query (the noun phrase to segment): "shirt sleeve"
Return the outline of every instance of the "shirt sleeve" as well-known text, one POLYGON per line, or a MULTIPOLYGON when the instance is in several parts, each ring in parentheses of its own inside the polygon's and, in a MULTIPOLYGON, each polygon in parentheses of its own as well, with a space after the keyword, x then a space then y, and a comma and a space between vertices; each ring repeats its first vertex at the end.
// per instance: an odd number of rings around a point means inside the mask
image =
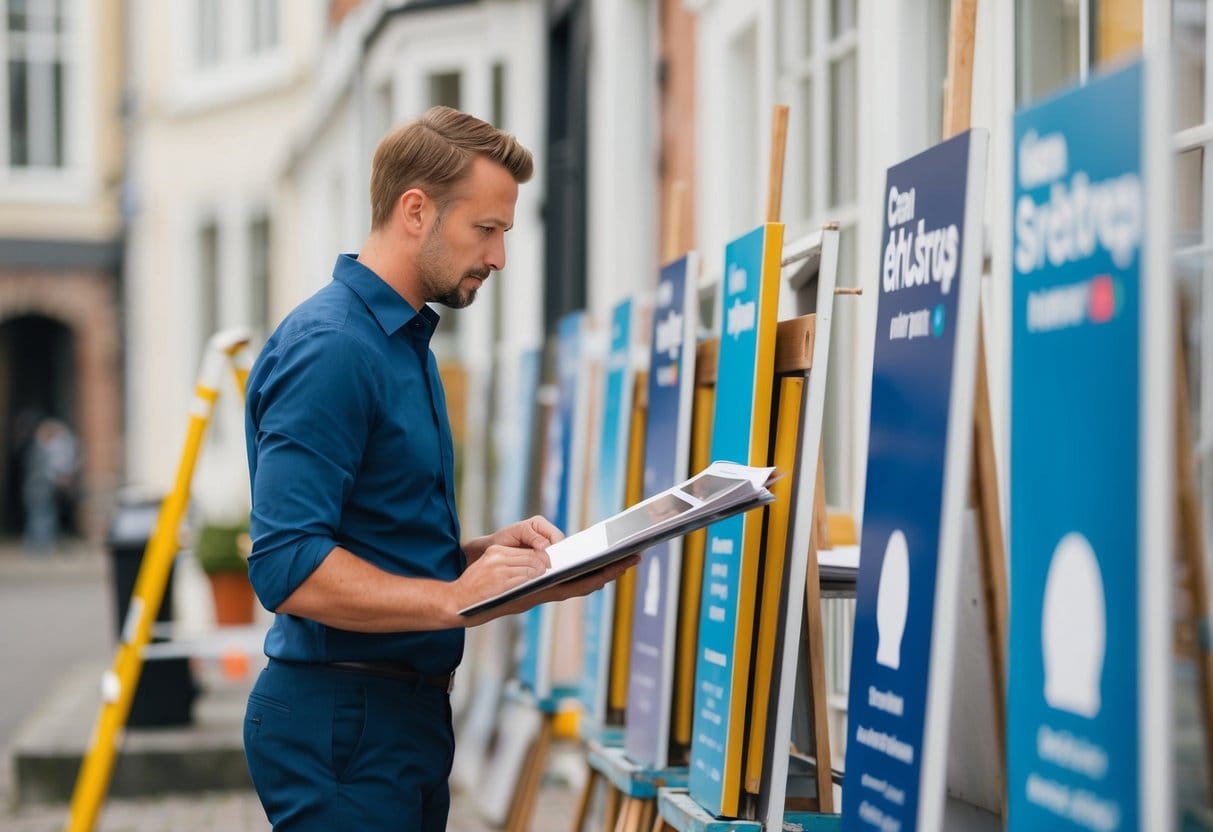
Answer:
POLYGON ((249 383, 246 424, 252 493, 251 532, 253 548, 249 558, 249 576, 258 597, 267 609, 276 610, 335 547, 343 506, 349 496, 376 416, 377 381, 363 346, 354 337, 338 329, 315 329, 277 347, 255 368, 249 383))

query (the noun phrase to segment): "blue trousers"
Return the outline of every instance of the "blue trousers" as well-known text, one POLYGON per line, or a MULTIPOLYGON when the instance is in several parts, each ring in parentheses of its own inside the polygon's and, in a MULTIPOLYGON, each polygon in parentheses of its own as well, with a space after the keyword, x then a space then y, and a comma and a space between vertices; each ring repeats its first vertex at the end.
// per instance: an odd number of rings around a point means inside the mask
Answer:
POLYGON ((442 691, 410 682, 312 665, 279 662, 271 659, 250 693, 244 724, 245 752, 252 780, 275 832, 332 832, 336 830, 404 830, 426 832, 445 829, 450 801, 448 781, 454 752, 449 696, 442 691))

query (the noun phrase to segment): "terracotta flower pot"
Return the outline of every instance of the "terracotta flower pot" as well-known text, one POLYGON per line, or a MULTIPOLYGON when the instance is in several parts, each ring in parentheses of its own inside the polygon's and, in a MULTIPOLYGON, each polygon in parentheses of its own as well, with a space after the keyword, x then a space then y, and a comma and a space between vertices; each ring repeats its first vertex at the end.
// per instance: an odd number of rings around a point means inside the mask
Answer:
POLYGON ((213 594, 216 623, 220 626, 247 625, 253 623, 255 596, 251 585, 246 574, 234 572, 218 572, 208 574, 213 594))

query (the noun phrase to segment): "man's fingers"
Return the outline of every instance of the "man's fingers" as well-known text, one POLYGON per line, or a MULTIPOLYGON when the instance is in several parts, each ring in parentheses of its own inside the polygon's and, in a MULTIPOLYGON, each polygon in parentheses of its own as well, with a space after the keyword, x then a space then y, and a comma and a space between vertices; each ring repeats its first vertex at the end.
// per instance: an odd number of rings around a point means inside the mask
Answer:
POLYGON ((542 549, 563 539, 565 535, 552 523, 541 515, 535 515, 523 523, 530 537, 529 543, 532 547, 542 549))

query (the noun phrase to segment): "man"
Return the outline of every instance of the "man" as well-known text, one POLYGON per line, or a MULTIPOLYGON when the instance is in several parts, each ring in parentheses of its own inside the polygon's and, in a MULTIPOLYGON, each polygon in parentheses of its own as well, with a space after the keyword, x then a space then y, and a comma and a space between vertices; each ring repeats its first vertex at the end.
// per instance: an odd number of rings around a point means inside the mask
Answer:
MULTIPOLYGON (((372 229, 358 256, 339 256, 331 282, 290 314, 269 339, 248 380, 247 434, 252 490, 250 577, 262 603, 277 614, 264 646, 270 659, 250 695, 244 727, 248 767, 268 816, 277 830, 436 830, 445 828, 453 750, 449 690, 463 647, 463 627, 488 619, 467 621, 457 611, 543 573, 550 565, 544 549, 563 534, 540 516, 461 544, 454 497, 453 449, 442 388, 429 342, 439 318, 426 303, 466 307, 491 272, 505 267, 504 235, 512 227, 519 184, 532 176, 532 156, 513 137, 463 113, 439 106, 386 136, 375 152, 371 177, 372 229)), ((595 590, 635 563, 635 557, 607 571, 510 606, 490 618, 595 590)))

